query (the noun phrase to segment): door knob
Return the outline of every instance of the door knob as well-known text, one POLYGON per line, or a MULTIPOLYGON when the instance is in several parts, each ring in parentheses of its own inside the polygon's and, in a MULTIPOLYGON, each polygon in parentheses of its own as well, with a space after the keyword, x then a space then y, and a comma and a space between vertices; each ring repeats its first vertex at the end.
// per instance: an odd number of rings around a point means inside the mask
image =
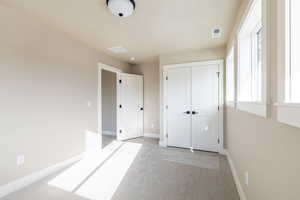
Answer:
POLYGON ((188 116, 191 112, 190 111, 186 111, 185 113, 184 111, 184 114, 188 114, 188 116))
POLYGON ((198 114, 198 112, 194 111, 192 111, 193 116, 194 115, 198 114))

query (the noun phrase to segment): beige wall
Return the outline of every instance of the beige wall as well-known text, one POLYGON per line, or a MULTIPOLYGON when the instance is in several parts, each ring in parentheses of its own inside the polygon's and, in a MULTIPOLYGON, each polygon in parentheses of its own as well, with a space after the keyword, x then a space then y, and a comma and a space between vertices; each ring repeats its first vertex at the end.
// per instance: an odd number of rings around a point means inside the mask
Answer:
POLYGON ((102 80, 101 78, 102 84, 102 130, 116 133, 116 124, 117 116, 116 103, 117 105, 116 98, 117 93, 116 82, 116 73, 111 72, 104 70, 102 70, 102 80))
POLYGON ((97 128, 97 63, 101 62, 128 70, 129 66, 87 47, 79 42, 75 41, 63 33, 41 22, 35 17, 21 11, 4 5, 0 2, 0 25, 1 29, 0 46, 0 97, 1 101, 0 108, 0 159, 0 185, 4 184, 33 172, 50 166, 83 152, 85 147, 85 141, 84 134, 86 130, 96 132, 97 128), (20 167, 16 167, 16 159, 19 154, 25 154, 25 164, 20 167), (90 107, 86 106, 88 101, 92 102, 90 107))
MULTIPOLYGON (((226 115, 225 133, 226 137, 228 150, 236 167, 239 178, 248 200, 295 200, 300 198, 299 186, 300 172, 299 173, 300 165, 300 129, 276 122, 276 107, 269 106, 270 114, 268 118, 264 118, 237 110, 231 108, 227 108, 226 115), (245 172, 249 171, 249 186, 245 186, 245 172)), ((269 37, 270 41, 268 48, 268 90, 269 102, 277 102, 277 97, 276 93, 277 79, 276 74, 278 65, 276 52, 277 48, 276 35, 277 37, 276 21, 277 17, 276 12, 276 0, 268 0, 268 17, 269 24, 268 28, 270 31, 269 37)))
POLYGON ((131 72, 136 74, 143 75, 144 77, 144 132, 147 133, 152 133, 159 134, 159 63, 157 60, 157 62, 143 64, 132 66, 131 71, 131 72))

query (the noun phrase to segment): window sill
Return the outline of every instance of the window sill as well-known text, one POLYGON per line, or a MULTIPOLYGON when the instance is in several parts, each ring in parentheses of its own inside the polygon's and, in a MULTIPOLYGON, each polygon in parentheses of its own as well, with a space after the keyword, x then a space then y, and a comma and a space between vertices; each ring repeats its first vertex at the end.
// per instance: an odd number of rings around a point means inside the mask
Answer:
POLYGON ((258 102, 237 102, 237 109, 243 111, 257 115, 263 117, 267 117, 267 105, 266 103, 258 102))
POLYGON ((296 127, 300 128, 300 117, 299 119, 300 113, 300 104, 298 103, 275 103, 274 106, 277 106, 277 120, 282 123, 290 125, 296 127))
POLYGON ((227 101, 226 104, 227 107, 235 108, 235 102, 233 101, 227 101))

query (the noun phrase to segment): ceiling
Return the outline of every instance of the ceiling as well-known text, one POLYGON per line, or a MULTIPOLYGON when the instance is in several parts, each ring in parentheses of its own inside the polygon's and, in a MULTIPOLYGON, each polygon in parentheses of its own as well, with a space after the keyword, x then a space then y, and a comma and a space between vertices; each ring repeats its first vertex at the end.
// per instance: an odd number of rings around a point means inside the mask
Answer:
POLYGON ((240 4, 242 0, 136 0, 136 10, 133 15, 127 18, 120 18, 112 15, 106 7, 106 0, 49 0, 45 1, 37 0, 8 0, 10 3, 34 13, 56 26, 73 37, 100 51, 126 62, 130 62, 130 57, 135 57, 137 62, 144 62, 156 58, 160 55, 211 48, 225 45, 227 41, 235 20, 240 4), (107 50, 109 47, 122 46, 129 50, 124 54, 114 54, 107 50), (213 28, 221 28, 223 33, 220 39, 212 39, 211 32, 213 28))

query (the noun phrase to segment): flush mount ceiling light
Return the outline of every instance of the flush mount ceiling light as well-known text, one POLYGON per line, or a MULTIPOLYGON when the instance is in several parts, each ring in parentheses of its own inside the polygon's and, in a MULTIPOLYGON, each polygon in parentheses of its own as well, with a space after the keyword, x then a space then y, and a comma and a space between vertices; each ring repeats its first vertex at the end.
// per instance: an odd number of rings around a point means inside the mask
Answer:
POLYGON ((127 17, 131 15, 135 9, 135 4, 134 0, 106 0, 106 3, 110 11, 115 15, 121 17, 127 17))

